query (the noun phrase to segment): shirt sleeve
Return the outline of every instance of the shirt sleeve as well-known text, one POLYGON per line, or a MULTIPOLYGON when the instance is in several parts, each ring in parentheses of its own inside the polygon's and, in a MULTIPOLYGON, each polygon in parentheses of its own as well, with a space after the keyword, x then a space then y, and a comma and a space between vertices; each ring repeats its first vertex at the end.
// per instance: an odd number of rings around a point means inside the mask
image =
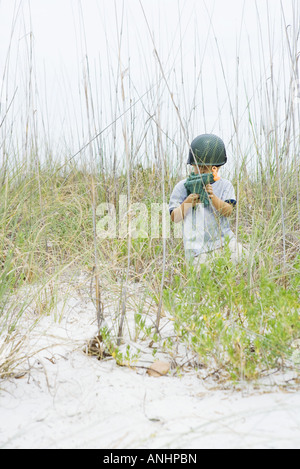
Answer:
POLYGON ((227 183, 222 194, 221 199, 226 202, 235 206, 237 202, 234 188, 231 182, 229 181, 227 181, 227 183))
POLYGON ((187 191, 184 185, 185 179, 184 181, 180 181, 174 188, 172 193, 170 197, 169 206, 169 210, 170 214, 172 213, 175 208, 179 207, 186 198, 187 196, 187 191))

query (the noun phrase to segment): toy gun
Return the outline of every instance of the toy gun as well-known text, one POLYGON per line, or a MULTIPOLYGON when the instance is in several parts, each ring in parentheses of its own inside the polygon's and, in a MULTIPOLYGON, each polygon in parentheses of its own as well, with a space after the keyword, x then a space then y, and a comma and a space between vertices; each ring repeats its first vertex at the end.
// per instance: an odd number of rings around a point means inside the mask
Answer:
POLYGON ((220 179, 218 175, 215 167, 212 168, 212 173, 195 174, 194 172, 191 173, 184 185, 185 185, 188 195, 192 194, 199 194, 200 198, 200 202, 204 204, 205 207, 209 206, 210 202, 209 197, 205 189, 206 184, 211 184, 220 179))

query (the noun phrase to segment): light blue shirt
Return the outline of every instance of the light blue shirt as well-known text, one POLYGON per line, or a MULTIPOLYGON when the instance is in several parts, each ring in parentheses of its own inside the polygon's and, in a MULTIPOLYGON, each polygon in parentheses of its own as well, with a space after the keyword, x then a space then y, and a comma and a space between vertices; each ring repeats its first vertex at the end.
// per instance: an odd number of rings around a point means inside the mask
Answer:
MULTIPOLYGON (((202 203, 198 203, 194 209, 188 208, 187 212, 184 217, 183 224, 183 239, 186 257, 189 258, 197 256, 202 253, 208 252, 223 246, 226 238, 231 239, 235 236, 230 228, 229 219, 218 212, 212 205, 205 207, 202 203)), ((233 186, 230 181, 222 178, 212 184, 214 194, 222 200, 229 203, 236 204, 235 192, 233 186)), ((174 209, 180 206, 187 197, 187 191, 184 185, 187 179, 185 179, 176 184, 171 195, 169 205, 170 215, 174 209)))

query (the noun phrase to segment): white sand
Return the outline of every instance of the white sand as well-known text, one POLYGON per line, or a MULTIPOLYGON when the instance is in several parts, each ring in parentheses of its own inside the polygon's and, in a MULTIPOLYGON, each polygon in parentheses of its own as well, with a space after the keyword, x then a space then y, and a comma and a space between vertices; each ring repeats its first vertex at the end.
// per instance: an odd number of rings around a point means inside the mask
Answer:
MULTIPOLYGON (((145 368, 132 369, 117 366, 113 360, 100 361, 83 353, 82 348, 95 333, 95 310, 93 304, 74 291, 65 302, 60 302, 56 312, 42 318, 26 340, 27 353, 37 352, 26 361, 27 372, 24 376, 0 381, 0 448, 52 448, 141 449, 256 448, 300 448, 300 393, 293 387, 287 385, 288 375, 271 375, 257 388, 242 383, 239 391, 228 388, 211 379, 204 380, 207 369, 201 375, 192 368, 185 368, 181 377, 172 374, 157 378, 148 376, 146 368, 154 359, 144 343, 140 344, 144 349, 139 365, 144 364, 145 368), (64 314, 61 322, 55 321, 58 312, 64 314), (274 386, 275 379, 280 380, 284 385, 274 386)), ((28 324, 33 312, 28 312, 27 318, 22 318, 24 328, 26 319, 28 324)), ((168 319, 163 320, 168 328, 168 319)), ((161 355, 157 358, 167 359, 161 355)))

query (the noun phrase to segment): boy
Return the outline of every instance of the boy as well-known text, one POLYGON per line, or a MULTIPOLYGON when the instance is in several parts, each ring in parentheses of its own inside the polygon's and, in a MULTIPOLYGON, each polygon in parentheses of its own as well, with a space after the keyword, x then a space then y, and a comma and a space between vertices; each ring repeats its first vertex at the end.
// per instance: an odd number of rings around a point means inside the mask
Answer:
POLYGON ((193 262, 195 266, 205 262, 208 256, 212 256, 222 248, 227 240, 232 254, 231 259, 236 262, 242 254, 247 252, 240 243, 237 243, 229 224, 229 218, 236 204, 235 191, 230 181, 219 177, 218 172, 220 167, 227 162, 226 150, 223 141, 218 137, 212 134, 206 134, 196 137, 191 144, 187 164, 192 165, 194 174, 176 184, 170 198, 169 209, 172 221, 176 223, 183 221, 183 238, 186 258, 193 262), (194 180, 199 180, 198 186, 192 184, 194 180), (193 190, 197 186, 197 191, 193 190))

